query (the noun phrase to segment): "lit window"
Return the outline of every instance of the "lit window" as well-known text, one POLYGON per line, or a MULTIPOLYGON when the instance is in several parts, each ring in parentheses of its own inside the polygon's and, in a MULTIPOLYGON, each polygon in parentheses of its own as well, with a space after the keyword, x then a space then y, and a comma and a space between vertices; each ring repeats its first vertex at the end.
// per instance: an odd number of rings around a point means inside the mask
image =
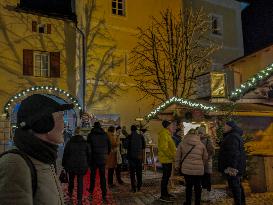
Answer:
POLYGON ((34 55, 34 76, 41 77, 48 77, 50 76, 49 69, 49 59, 50 57, 49 53, 43 52, 36 52, 35 50, 34 55))
POLYGON ((112 0, 112 14, 121 16, 125 16, 126 15, 125 8, 125 0, 112 0))
POLYGON ((212 13, 211 18, 212 34, 218 36, 222 36, 223 34, 223 21, 222 16, 213 14, 212 13))

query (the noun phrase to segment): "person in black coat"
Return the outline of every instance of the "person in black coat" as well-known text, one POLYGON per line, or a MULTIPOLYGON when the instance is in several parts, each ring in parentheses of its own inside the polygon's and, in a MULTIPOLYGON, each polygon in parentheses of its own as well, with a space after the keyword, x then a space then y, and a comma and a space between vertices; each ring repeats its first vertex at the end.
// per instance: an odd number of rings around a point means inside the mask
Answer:
POLYGON ((128 137, 128 148, 127 153, 129 164, 131 182, 132 192, 140 191, 140 189, 142 185, 142 166, 143 156, 143 152, 145 148, 145 140, 143 135, 137 133, 137 129, 136 125, 132 125, 131 128, 131 133, 128 137), (135 174, 137 178, 137 187, 136 185, 135 178, 135 174))
POLYGON ((246 157, 244 149, 244 145, 242 137, 243 132, 241 128, 238 127, 236 123, 232 121, 225 122, 224 130, 224 134, 222 142, 220 144, 219 157, 218 161, 219 171, 223 173, 227 178, 229 187, 232 191, 235 205, 245 205, 245 196, 243 188, 241 184, 241 178, 245 171, 246 165, 246 157))
POLYGON ((76 135, 71 138, 67 143, 65 147, 62 161, 62 165, 69 175, 69 185, 68 190, 70 198, 71 198, 73 194, 74 184, 74 178, 77 177, 77 193, 78 205, 82 204, 83 184, 83 178, 88 168, 88 162, 90 159, 90 155, 91 153, 88 145, 84 139, 83 136, 79 135, 80 133, 80 129, 78 126, 75 131, 76 135))
POLYGON ((89 199, 92 200, 92 196, 94 189, 95 185, 96 173, 96 169, 99 169, 100 179, 100 186, 101 188, 103 201, 106 202, 106 197, 107 191, 106 187, 105 168, 107 157, 111 150, 111 144, 109 139, 107 135, 103 129, 102 128, 100 123, 99 122, 95 122, 93 127, 87 138, 87 141, 92 151, 92 157, 90 161, 89 160, 91 174, 90 179, 90 190, 89 188, 90 195, 89 199))

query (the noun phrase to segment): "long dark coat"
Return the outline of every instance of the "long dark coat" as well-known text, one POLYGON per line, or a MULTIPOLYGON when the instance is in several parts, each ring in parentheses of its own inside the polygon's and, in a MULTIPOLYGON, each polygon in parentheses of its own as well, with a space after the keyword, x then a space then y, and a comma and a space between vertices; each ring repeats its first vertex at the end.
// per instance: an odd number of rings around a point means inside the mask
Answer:
POLYGON ((64 151, 62 162, 62 164, 65 169, 65 170, 73 172, 79 174, 85 174, 88 168, 88 162, 90 159, 91 151, 87 143, 82 136, 78 135, 76 135, 71 138, 66 145, 64 151))
POLYGON ((243 131, 238 127, 237 128, 233 128, 230 132, 224 134, 223 140, 222 141, 220 145, 218 164, 219 171, 223 173, 226 168, 229 167, 237 169, 239 171, 239 175, 243 175, 245 171, 246 165, 246 158, 242 136, 243 131))

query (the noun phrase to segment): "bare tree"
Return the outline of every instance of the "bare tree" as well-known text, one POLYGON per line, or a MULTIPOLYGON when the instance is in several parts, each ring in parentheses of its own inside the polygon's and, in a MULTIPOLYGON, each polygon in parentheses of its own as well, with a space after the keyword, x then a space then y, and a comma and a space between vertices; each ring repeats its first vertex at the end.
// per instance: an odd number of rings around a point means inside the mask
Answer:
POLYGON ((91 108, 98 103, 108 99, 112 99, 114 96, 118 95, 118 91, 122 90, 121 87, 122 82, 120 78, 110 74, 115 72, 116 68, 118 68, 123 60, 123 58, 116 54, 117 47, 114 40, 109 33, 105 19, 102 17, 97 19, 96 11, 99 9, 96 3, 96 0, 88 0, 85 6, 85 21, 84 29, 87 37, 87 63, 88 61, 87 79, 89 79, 91 83, 87 88, 87 94, 88 92, 87 101, 87 106, 91 108))
POLYGON ((211 28, 211 24, 206 13, 201 9, 194 11, 190 8, 175 14, 170 10, 166 10, 161 13, 160 18, 153 17, 150 25, 144 28, 138 28, 137 38, 139 39, 137 45, 132 51, 130 62, 132 65, 131 73, 136 83, 136 87, 144 94, 143 97, 147 96, 163 102, 173 96, 188 98, 194 96, 194 84, 196 76, 200 74, 203 70, 211 65, 211 56, 219 47, 207 36, 211 28))

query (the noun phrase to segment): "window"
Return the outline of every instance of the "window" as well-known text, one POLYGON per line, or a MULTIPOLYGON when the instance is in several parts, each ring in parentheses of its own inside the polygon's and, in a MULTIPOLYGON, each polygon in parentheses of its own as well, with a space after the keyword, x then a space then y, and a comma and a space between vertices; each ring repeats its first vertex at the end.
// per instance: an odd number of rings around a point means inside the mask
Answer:
POLYGON ((223 34, 223 20, 222 16, 214 14, 212 14, 211 17, 212 34, 218 36, 222 36, 223 34))
POLYGON ((38 77, 56 77, 54 78, 60 77, 60 52, 49 52, 35 51, 27 49, 23 49, 23 75, 33 76, 38 77))
POLYGON ((32 21, 32 32, 36 32, 41 33, 51 34, 51 24, 38 24, 37 21, 32 21))
POLYGON ((50 70, 49 63, 49 53, 45 52, 36 52, 35 50, 34 55, 34 76, 41 77, 49 77, 49 68, 50 70))
POLYGON ((112 0, 112 14, 121 16, 125 16, 126 15, 125 10, 125 0, 112 0))

